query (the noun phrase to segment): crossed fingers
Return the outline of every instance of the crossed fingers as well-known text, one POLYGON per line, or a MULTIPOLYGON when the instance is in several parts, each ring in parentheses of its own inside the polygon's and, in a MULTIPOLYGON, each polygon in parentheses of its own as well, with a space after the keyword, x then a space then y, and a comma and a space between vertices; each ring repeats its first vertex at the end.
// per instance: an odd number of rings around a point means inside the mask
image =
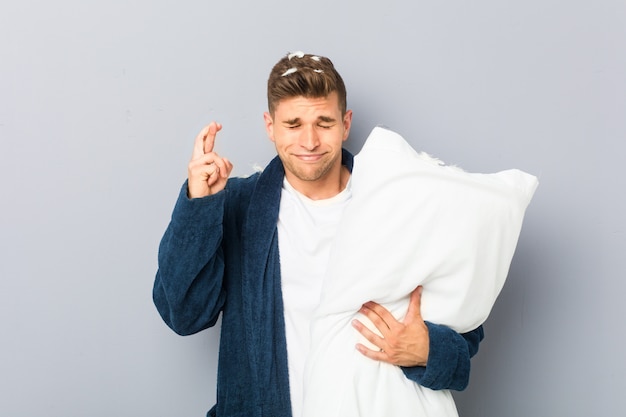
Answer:
POLYGON ((195 139, 192 158, 188 166, 188 193, 190 198, 195 198, 207 196, 221 191, 225 186, 233 167, 232 163, 227 159, 219 156, 214 150, 216 135, 222 129, 222 125, 216 122, 212 122, 201 130, 195 139))

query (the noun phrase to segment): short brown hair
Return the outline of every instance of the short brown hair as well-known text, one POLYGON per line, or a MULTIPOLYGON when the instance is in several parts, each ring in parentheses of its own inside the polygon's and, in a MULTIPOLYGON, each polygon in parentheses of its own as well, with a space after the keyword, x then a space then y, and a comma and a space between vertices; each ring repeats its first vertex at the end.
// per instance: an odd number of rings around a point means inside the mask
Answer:
POLYGON ((343 80, 330 59, 322 56, 295 52, 285 56, 274 66, 269 76, 267 92, 269 113, 273 115, 278 103, 284 99, 302 96, 308 98, 326 97, 333 92, 338 93, 339 106, 343 116, 347 109, 346 89, 343 80))

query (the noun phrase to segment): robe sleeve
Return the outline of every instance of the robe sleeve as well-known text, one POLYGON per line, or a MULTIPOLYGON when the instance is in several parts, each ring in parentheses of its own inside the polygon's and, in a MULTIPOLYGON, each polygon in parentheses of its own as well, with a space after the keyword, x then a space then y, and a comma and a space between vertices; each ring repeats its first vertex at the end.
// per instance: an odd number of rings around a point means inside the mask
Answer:
POLYGON ((170 328, 180 335, 194 334, 215 324, 225 300, 225 293, 223 289, 224 265, 223 252, 221 246, 223 231, 222 223, 224 211, 225 193, 221 192, 204 198, 193 199, 187 198, 187 184, 186 181, 181 190, 169 224, 159 246, 158 267, 153 289, 153 301, 162 318, 170 328))
POLYGON ((482 325, 470 332, 459 334, 448 327, 426 322, 429 332, 429 357, 426 367, 402 367, 405 376, 415 382, 425 387, 435 390, 447 389, 461 391, 465 389, 469 383, 470 367, 470 359, 477 353, 480 343, 485 336, 482 325))

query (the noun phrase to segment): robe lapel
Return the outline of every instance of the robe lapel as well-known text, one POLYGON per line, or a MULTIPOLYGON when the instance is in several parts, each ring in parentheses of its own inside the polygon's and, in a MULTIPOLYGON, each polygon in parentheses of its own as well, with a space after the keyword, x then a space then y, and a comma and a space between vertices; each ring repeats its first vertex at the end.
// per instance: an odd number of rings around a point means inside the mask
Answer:
POLYGON ((277 360, 283 361, 286 369, 287 363, 285 343, 276 343, 275 338, 284 339, 284 322, 278 256, 277 225, 284 170, 281 161, 276 157, 266 168, 259 178, 251 199, 243 230, 243 266, 242 297, 245 316, 246 335, 251 371, 258 380, 251 382, 259 387, 266 387, 270 383, 276 383, 275 379, 277 370, 284 367, 273 362, 277 360), (277 353, 277 349, 285 350, 277 353))

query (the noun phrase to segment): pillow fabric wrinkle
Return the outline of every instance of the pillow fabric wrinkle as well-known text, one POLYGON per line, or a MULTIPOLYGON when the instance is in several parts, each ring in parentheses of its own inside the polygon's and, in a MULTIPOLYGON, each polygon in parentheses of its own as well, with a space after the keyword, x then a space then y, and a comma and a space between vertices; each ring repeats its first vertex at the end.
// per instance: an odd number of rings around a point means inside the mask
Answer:
POLYGON ((401 416, 454 417, 458 415, 449 390, 429 390, 408 379, 400 367, 366 358, 355 349, 356 342, 375 348, 350 325, 355 317, 375 332, 372 322, 357 312, 364 302, 372 300, 384 306, 400 321, 407 312, 410 293, 419 285, 423 285, 421 312, 424 320, 448 326, 461 333, 473 330, 486 320, 505 281, 517 243, 525 211, 538 184, 535 176, 513 169, 491 174, 468 173, 456 167, 447 165, 423 152, 417 153, 399 134, 379 126, 372 131, 355 160, 352 176, 352 198, 344 213, 334 244, 324 282, 321 299, 311 326, 313 342, 305 371, 304 417, 327 415, 347 417, 401 416))

